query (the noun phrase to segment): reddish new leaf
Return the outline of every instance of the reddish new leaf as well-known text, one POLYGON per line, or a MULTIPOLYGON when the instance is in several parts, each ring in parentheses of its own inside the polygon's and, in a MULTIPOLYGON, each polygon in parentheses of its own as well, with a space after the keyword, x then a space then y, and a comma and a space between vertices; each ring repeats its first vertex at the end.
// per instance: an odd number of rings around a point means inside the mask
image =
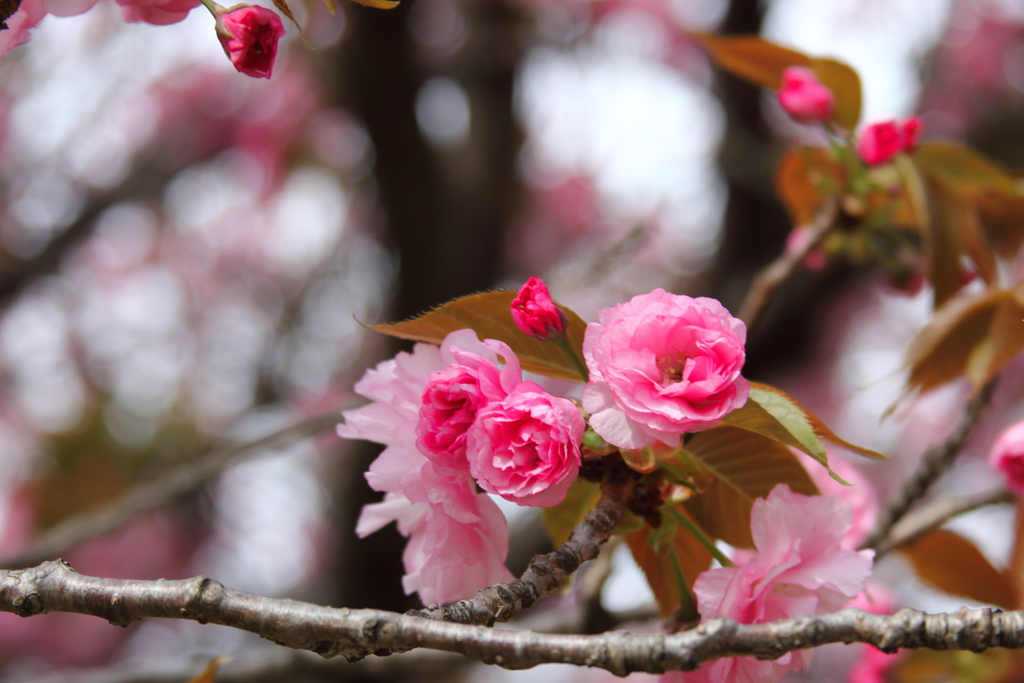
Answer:
POLYGON ((782 73, 786 68, 797 66, 811 69, 822 83, 831 90, 835 99, 833 120, 840 125, 851 130, 855 128, 860 117, 861 103, 861 86, 859 76, 851 67, 836 60, 824 58, 812 58, 805 54, 767 41, 757 36, 726 36, 704 33, 691 33, 692 37, 703 45, 717 64, 726 70, 755 84, 775 90, 782 87, 782 73))
MULTIPOLYGON (((958 378, 967 372, 969 363, 979 347, 990 334, 992 323, 1001 304, 1014 296, 1011 291, 997 289, 975 294, 956 297, 937 310, 932 320, 918 335, 911 344, 907 362, 910 371, 908 385, 911 390, 924 392, 958 378)), ((989 364, 989 371, 994 366, 989 364)))
POLYGON ((912 563, 918 576, 925 582, 946 593, 1013 610, 1017 602, 1016 592, 1010 580, 1002 573, 995 569, 972 542, 947 529, 937 529, 930 532, 917 541, 901 549, 903 553, 912 563))
POLYGON ((785 483, 795 492, 813 496, 819 492, 803 466, 789 447, 767 436, 733 426, 723 425, 697 434, 685 447, 685 452, 698 462, 708 476, 704 490, 684 504, 689 513, 710 536, 722 539, 733 546, 748 548, 753 546, 750 530, 750 514, 753 503, 757 498, 766 497, 776 484, 785 483))
MULTIPOLYGON (((582 379, 572 363, 554 343, 542 341, 525 334, 516 327, 509 312, 511 303, 516 295, 515 291, 508 290, 476 294, 454 300, 413 319, 398 323, 373 325, 373 329, 395 337, 438 344, 451 332, 466 328, 473 329, 481 339, 491 338, 506 342, 518 356, 523 369, 558 378, 578 381, 582 379)), ((582 342, 587 324, 571 310, 566 309, 569 321, 566 332, 569 343, 582 359, 582 342)))
POLYGON ((831 156, 828 149, 816 147, 800 147, 792 150, 785 154, 776 172, 777 190, 791 217, 795 226, 808 225, 821 210, 830 197, 838 194, 846 183, 846 171, 842 164, 831 156))
MULTIPOLYGON (((657 601, 663 617, 670 615, 680 603, 679 594, 670 558, 657 555, 651 548, 649 542, 650 528, 645 525, 641 530, 624 535, 625 539, 635 560, 644 573, 657 601)), ((675 538, 672 546, 678 558, 687 584, 691 589, 696 578, 710 567, 712 559, 711 552, 683 527, 676 527, 675 538)))

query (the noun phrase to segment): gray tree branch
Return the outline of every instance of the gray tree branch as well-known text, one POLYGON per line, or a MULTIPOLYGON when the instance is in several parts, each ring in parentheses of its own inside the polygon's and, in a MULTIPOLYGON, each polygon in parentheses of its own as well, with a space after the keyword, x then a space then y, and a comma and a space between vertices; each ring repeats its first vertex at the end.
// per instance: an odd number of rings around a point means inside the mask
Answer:
POLYGON ((874 529, 861 545, 861 549, 877 548, 887 539, 894 527, 918 500, 924 497, 932 485, 953 463, 991 398, 998 378, 995 378, 986 384, 979 393, 968 402, 962 419, 948 439, 942 443, 928 450, 915 470, 881 511, 874 529))
POLYGON ((267 449, 280 448, 328 429, 340 421, 339 413, 331 413, 313 417, 250 442, 213 449, 197 460, 188 462, 150 482, 135 486, 110 503, 100 509, 65 520, 37 538, 30 547, 14 556, 0 559, 0 567, 11 568, 31 566, 63 554, 82 541, 114 531, 138 514, 164 505, 219 475, 227 466, 241 455, 267 449))
POLYGON ((0 571, 0 609, 26 617, 49 612, 71 612, 101 617, 122 627, 145 618, 191 619, 200 623, 215 623, 252 632, 281 645, 354 661, 375 653, 386 654, 420 648, 453 652, 507 668, 527 668, 544 663, 564 663, 601 668, 621 676, 637 671, 660 673, 670 670, 692 670, 703 662, 727 656, 778 657, 787 652, 837 642, 864 642, 890 653, 901 648, 957 649, 979 652, 991 647, 1024 648, 1024 612, 965 608, 953 614, 928 614, 908 608, 884 617, 849 608, 836 613, 748 625, 717 617, 692 630, 670 635, 609 632, 597 635, 561 635, 488 628, 380 611, 333 608, 290 600, 262 597, 234 590, 205 577, 176 581, 136 581, 81 576, 61 561, 51 561, 30 569, 0 571))

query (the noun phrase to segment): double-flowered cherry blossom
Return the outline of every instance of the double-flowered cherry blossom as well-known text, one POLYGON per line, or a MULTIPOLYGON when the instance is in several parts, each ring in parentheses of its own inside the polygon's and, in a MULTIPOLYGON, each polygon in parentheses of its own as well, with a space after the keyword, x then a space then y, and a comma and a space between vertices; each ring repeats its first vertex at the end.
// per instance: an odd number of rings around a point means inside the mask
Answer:
POLYGON ((503 564, 508 551, 508 527, 496 504, 476 486, 521 505, 548 506, 561 502, 578 471, 584 421, 574 402, 550 395, 535 383, 522 380, 519 360, 506 343, 489 339, 481 342, 471 329, 450 333, 439 347, 417 343, 411 353, 402 353, 368 371, 354 389, 374 402, 344 414, 345 422, 337 428, 340 436, 375 441, 388 446, 372 465, 365 478, 373 489, 387 493, 383 502, 365 507, 356 529, 360 535, 370 534, 393 520, 409 541, 403 556, 406 572, 403 583, 407 592, 417 591, 425 603, 445 603, 469 597, 479 589, 513 579, 503 564))
MULTIPOLYGON (((756 551, 741 553, 745 561, 737 567, 712 569, 700 575, 694 585, 702 621, 721 616, 746 624, 771 622, 781 619, 835 612, 857 596, 871 572, 873 550, 855 551, 844 547, 843 543, 852 522, 850 507, 834 497, 809 497, 794 493, 783 483, 773 489, 767 498, 755 501, 751 514, 751 529, 756 551)), ((665 676, 666 680, 694 683, 775 683, 789 671, 806 669, 811 659, 811 651, 795 650, 775 660, 760 660, 752 657, 726 658, 704 664, 695 672, 665 676)))
POLYGON ((699 431, 716 425, 725 414, 745 404, 750 385, 740 374, 744 363, 746 330, 744 323, 731 315, 717 300, 676 295, 658 289, 599 312, 599 322, 587 325, 583 348, 591 378, 583 393, 583 409, 591 414, 590 426, 609 443, 622 448, 635 449, 661 442, 673 447, 679 445, 682 433, 699 431))

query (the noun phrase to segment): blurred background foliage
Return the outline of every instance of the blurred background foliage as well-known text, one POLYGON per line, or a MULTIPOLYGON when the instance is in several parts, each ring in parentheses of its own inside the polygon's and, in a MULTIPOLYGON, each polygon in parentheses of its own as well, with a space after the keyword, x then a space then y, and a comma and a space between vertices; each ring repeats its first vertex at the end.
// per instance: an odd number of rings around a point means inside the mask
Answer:
MULTIPOLYGON (((292 423, 354 405, 352 386, 365 369, 399 348, 361 325, 406 318, 460 295, 544 276, 556 298, 591 320, 599 309, 655 288, 718 298, 735 311, 756 271, 780 253, 792 226, 775 190, 774 170, 786 147, 814 135, 786 118, 770 95, 715 69, 687 31, 757 34, 812 54, 840 58, 858 69, 865 87, 865 122, 920 112, 927 138, 967 142, 1012 169, 1024 169, 1024 5, 1014 0, 770 0, 408 0, 386 13, 346 3, 332 16, 320 0, 292 3, 312 50, 290 28, 271 81, 243 78, 224 58, 204 11, 170 27, 124 24, 113 1, 73 18, 48 17, 29 42, 0 60, 0 557, 13 558, 53 525, 104 506, 132 488, 198 462, 220 444, 245 442, 292 423)), ((376 453, 367 445, 345 443, 328 433, 236 465, 223 476, 66 553, 81 573, 140 579, 208 574, 238 589, 339 605, 403 610, 414 605, 400 590, 402 540, 393 530, 360 541, 352 530, 361 505, 378 500, 360 476, 376 453)), ((948 432, 965 388, 938 391, 893 421, 878 421, 901 387, 898 371, 908 342, 929 316, 928 294, 901 291, 880 272, 838 266, 823 274, 800 273, 750 340, 746 376, 784 387, 858 443, 900 455, 885 471, 864 468, 882 496, 927 446, 948 432)), ((457 675, 449 658, 348 667, 283 652, 244 634, 188 623, 143 623, 121 631, 91 618, 60 614, 26 620, 0 613, 0 680, 185 680, 219 654, 235 655, 222 680, 512 680, 515 674, 464 666, 457 675)), ((572 603, 585 630, 603 630, 610 614, 654 603, 625 554, 614 554, 600 604, 572 603)), ((537 517, 511 509, 513 572, 548 544, 537 517)), ((1018 402, 997 399, 992 420, 971 448, 982 454, 999 417, 1024 412, 1018 402)), ((955 485, 976 486, 985 468, 969 466, 955 485)), ((557 669, 528 676, 601 678, 557 669)))

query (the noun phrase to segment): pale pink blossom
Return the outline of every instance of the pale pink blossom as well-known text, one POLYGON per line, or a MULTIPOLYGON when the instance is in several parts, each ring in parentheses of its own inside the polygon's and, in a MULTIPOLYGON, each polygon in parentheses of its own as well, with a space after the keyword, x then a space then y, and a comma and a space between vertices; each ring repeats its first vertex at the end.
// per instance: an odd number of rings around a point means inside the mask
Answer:
POLYGON ((569 486, 577 476, 581 460, 580 446, 586 423, 573 401, 552 396, 534 382, 522 382, 504 400, 490 404, 480 412, 469 434, 471 472, 483 489, 520 505, 552 507, 564 499, 569 486))
POLYGON ((47 14, 64 17, 81 14, 92 8, 97 0, 22 0, 18 10, 6 21, 8 29, 0 31, 0 56, 4 55, 11 49, 28 41, 30 36, 30 30, 36 27, 47 14))
POLYGON ((992 448, 989 461, 991 466, 1003 474, 1007 485, 1010 489, 1019 494, 1024 495, 1024 420, 1016 423, 1004 431, 998 438, 992 448))
POLYGON ((506 363, 518 371, 518 362, 504 344, 490 340, 481 343, 470 329, 449 334, 439 347, 417 343, 411 353, 402 353, 368 371, 354 389, 374 402, 344 414, 345 422, 337 428, 341 437, 369 439, 387 446, 365 475, 372 489, 388 493, 382 503, 365 507, 356 530, 364 536, 392 520, 409 540, 404 556, 406 574, 402 582, 407 592, 417 591, 425 603, 444 603, 471 597, 478 589, 513 579, 504 565, 508 550, 508 529, 500 510, 486 494, 477 493, 468 472, 451 472, 437 466, 417 448, 417 427, 423 396, 434 373, 473 355, 497 363, 497 348, 505 355, 506 363))
POLYGON ((545 340, 553 334, 565 331, 568 321, 566 312, 554 302, 546 285, 540 278, 531 277, 519 290, 510 307, 510 312, 514 322, 519 329, 526 334, 545 340))
POLYGON ((846 486, 833 479, 826 468, 801 452, 801 460, 812 479, 822 495, 838 497, 841 502, 850 505, 852 512, 852 523, 843 538, 842 547, 849 549, 856 549, 873 529, 880 509, 880 504, 877 491, 868 478, 853 464, 836 454, 828 452, 828 461, 831 469, 852 486, 846 486))
POLYGON ((599 312, 599 322, 587 325, 583 349, 591 377, 583 392, 583 409, 591 414, 590 426, 608 442, 622 448, 637 449, 659 441, 671 446, 678 446, 682 432, 695 432, 714 426, 727 413, 745 404, 750 384, 740 375, 745 358, 746 327, 714 299, 680 296, 659 289, 599 312))
POLYGON ((116 0, 121 7, 124 21, 133 23, 142 22, 157 25, 167 25, 182 21, 189 13, 193 9, 200 4, 199 0, 116 0))
POLYGON ((451 348, 452 364, 431 374, 421 402, 416 429, 419 450, 440 467, 450 472, 466 471, 470 468, 466 455, 466 438, 479 410, 488 403, 502 400, 522 380, 519 360, 508 346, 495 340, 487 340, 482 348, 484 355, 457 348, 451 348), (499 354, 506 360, 499 370, 496 358, 499 354))
MULTIPOLYGON (((694 586, 702 621, 721 616, 746 624, 770 622, 781 619, 834 612, 843 607, 861 591, 871 571, 873 551, 856 552, 841 546, 851 524, 851 509, 834 497, 809 497, 794 493, 783 483, 773 489, 767 498, 755 501, 751 515, 752 536, 757 549, 738 567, 709 570, 698 577, 694 586)), ((789 671, 806 669, 811 657, 810 650, 795 650, 771 662, 750 657, 726 658, 706 663, 683 679, 688 683, 702 681, 717 683, 775 683, 789 671)))
POLYGON ((782 86, 778 93, 779 103, 788 114, 796 120, 805 123, 825 121, 832 117, 834 106, 834 97, 831 91, 823 85, 811 69, 803 67, 789 67, 782 72, 782 86))

